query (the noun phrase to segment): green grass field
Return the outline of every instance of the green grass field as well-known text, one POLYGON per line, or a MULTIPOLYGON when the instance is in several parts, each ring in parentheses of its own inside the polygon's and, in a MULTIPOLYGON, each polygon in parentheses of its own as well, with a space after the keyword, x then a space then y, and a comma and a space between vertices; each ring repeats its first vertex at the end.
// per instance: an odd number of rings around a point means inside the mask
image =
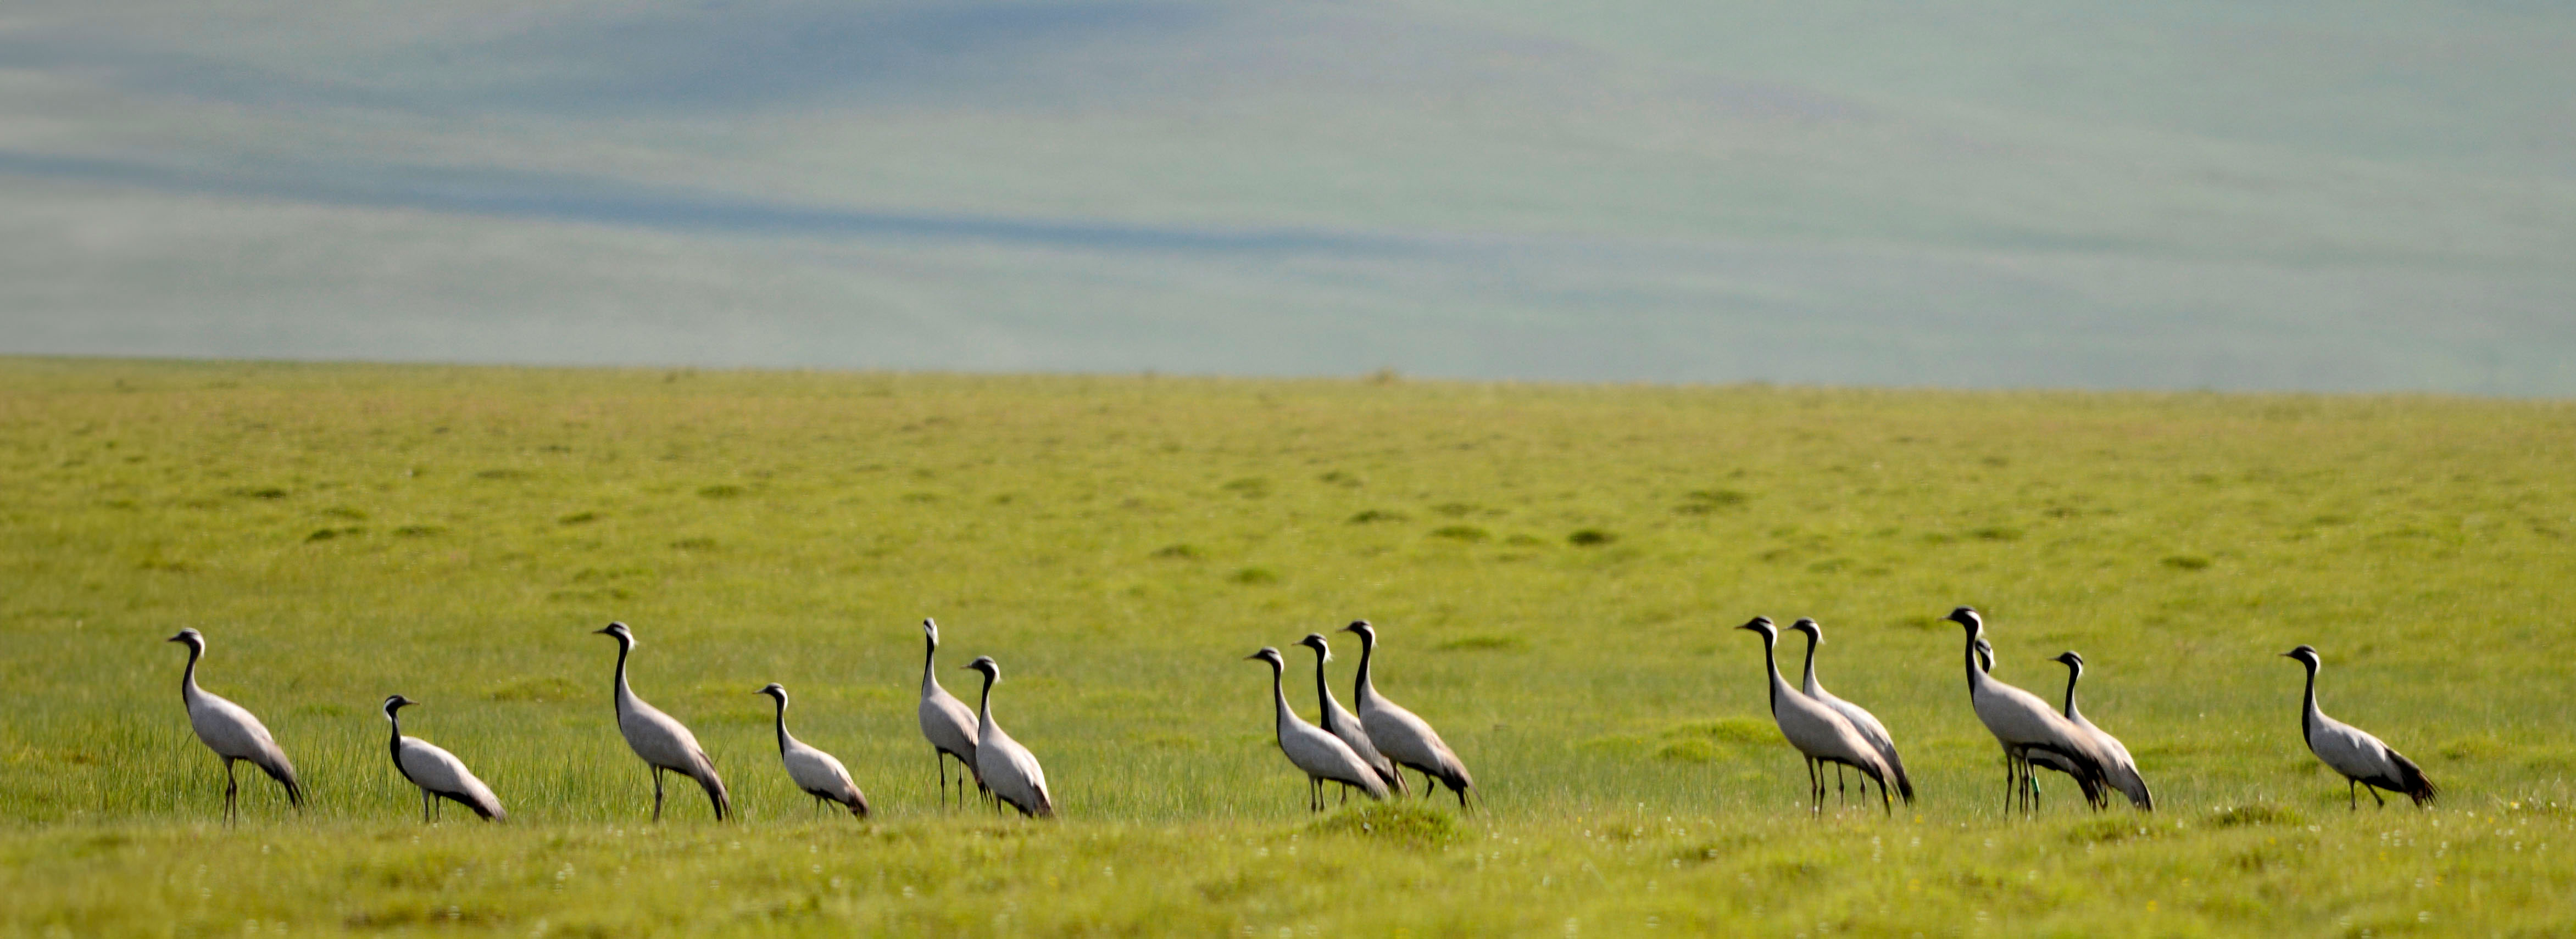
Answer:
POLYGON ((1447 935, 1754 931, 1783 935, 2566 934, 2576 930, 2568 584, 2576 583, 2576 405, 2433 398, 1939 392, 1310 381, 495 369, 0 359, 0 820, 0 935, 370 932, 537 935, 740 933, 1447 935), (1243 655, 1364 616, 1381 627, 1380 689, 1436 724, 1476 774, 1488 804, 1307 815, 1300 780, 1270 743, 1267 674, 1243 655), (2003 816, 1998 752, 1965 703, 1959 630, 1937 618, 1961 602, 1986 610, 2004 679, 2054 698, 2062 648, 2086 654, 2086 713, 2135 751, 2164 810, 2088 813, 2062 783, 2034 819, 2003 816), (1922 797, 1911 809, 1804 814, 1800 764, 1767 723, 1757 639, 1728 629, 1756 613, 1825 623, 1824 679, 1895 731, 1922 797), (949 687, 970 694, 969 657, 999 659, 998 717, 1046 763, 1063 818, 1047 824, 937 808, 913 713, 921 617, 940 618, 949 687), (612 726, 610 618, 637 629, 636 690, 693 726, 734 788, 740 821, 716 825, 691 789, 653 826, 648 776, 612 726), (2346 811, 2344 788, 2298 741, 2299 667, 2276 653, 2303 641, 2323 650, 2325 707, 2415 757, 2447 791, 2438 808, 2346 811), (201 682, 259 713, 302 770, 314 804, 297 818, 265 779, 245 780, 242 824, 221 827, 219 764, 191 736, 178 697, 182 625, 210 636, 201 682), (388 765, 377 701, 396 691, 419 700, 404 728, 463 756, 510 805, 512 822, 419 824, 417 798, 388 765), (839 755, 879 807, 871 823, 816 816, 778 768, 761 683, 787 685, 798 736, 839 755))

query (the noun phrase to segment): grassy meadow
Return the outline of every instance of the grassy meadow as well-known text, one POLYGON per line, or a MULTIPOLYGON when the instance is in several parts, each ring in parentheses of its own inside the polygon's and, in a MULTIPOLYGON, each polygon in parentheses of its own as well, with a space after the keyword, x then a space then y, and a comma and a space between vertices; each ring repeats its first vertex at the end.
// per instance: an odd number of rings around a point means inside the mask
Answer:
MULTIPOLYGON (((0 359, 0 935, 395 933, 550 935, 737 933, 1409 935, 1706 933, 2560 935, 2576 932, 2570 585, 2576 583, 2576 404, 2438 398, 1963 392, 1208 379, 410 367, 0 359), (1446 800, 1314 817, 1272 742, 1262 644, 1290 651, 1292 701, 1312 717, 1311 656, 1290 643, 1363 616, 1381 628, 1379 688, 1438 726, 1478 778, 1486 804, 1463 816, 1446 800), (2163 810, 2088 813, 2061 782, 2035 818, 2004 816, 1998 752, 1965 703, 1960 630, 1937 618, 1962 602, 1986 611, 2003 679, 2055 699, 2068 647, 2086 655, 2085 712, 2134 751, 2163 810), (1890 725, 1922 797, 1913 807, 1804 813, 1804 774, 1766 717, 1758 640, 1729 628, 1756 614, 1824 623, 1823 679, 1890 725), (1000 660, 997 717, 1045 763, 1063 817, 1047 824, 938 807, 913 714, 923 616, 941 621, 943 681, 971 702, 973 655, 1000 660), (258 713, 299 766, 313 802, 301 818, 247 769, 238 828, 220 825, 220 764, 192 738, 176 692, 186 650, 160 640, 188 625, 210 638, 200 682, 258 713), (2299 667, 2276 654, 2303 641, 2323 651, 2325 708, 2413 756, 2447 791, 2438 808, 2346 811, 2344 786, 2298 740, 2299 667), (609 619, 636 628, 635 690, 693 727, 734 789, 739 821, 716 825, 694 789, 674 788, 667 821, 649 824, 650 779, 613 727, 609 619), (417 796, 388 765, 379 700, 396 691, 418 700, 403 729, 456 752, 501 794, 511 822, 419 824, 417 796), (792 730, 843 759, 879 810, 868 823, 814 814, 777 765, 764 682, 790 689, 792 730)), ((1335 633, 1344 702, 1356 646, 1335 633)))

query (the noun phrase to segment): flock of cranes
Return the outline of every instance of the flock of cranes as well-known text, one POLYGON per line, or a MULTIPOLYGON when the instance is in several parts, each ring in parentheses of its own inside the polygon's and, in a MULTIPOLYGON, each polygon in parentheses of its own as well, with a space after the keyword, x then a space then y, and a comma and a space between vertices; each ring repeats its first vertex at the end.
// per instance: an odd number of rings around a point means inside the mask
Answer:
MULTIPOLYGON (((1475 784, 1465 766, 1429 723, 1379 694, 1371 678, 1377 631, 1364 619, 1342 629, 1357 636, 1361 649, 1353 687, 1356 715, 1335 700, 1324 668, 1332 654, 1326 636, 1310 633, 1297 643, 1314 651, 1320 726, 1303 721, 1288 700, 1285 659, 1275 646, 1245 657, 1270 665, 1278 747, 1308 779, 1309 810, 1322 810, 1328 783, 1373 799, 1410 794, 1405 769, 1421 774, 1424 798, 1449 788, 1464 809, 1475 784)), ((1959 606, 1947 618, 1965 628, 1964 668, 1972 709, 2003 750, 2007 770, 2006 811, 2036 807, 2036 769, 2069 775, 2092 808, 2104 808, 2115 792, 2141 811, 2154 809, 2154 797, 2125 746, 2081 715, 2074 695, 2085 661, 2072 650, 2054 658, 2070 670, 2062 707, 1991 677, 1994 653, 1977 610, 1959 606)), ((1739 626, 1762 639, 1769 708, 1784 739, 1803 756, 1809 772, 1811 813, 1824 809, 1824 767, 1833 766, 1839 791, 1846 769, 1877 785, 1883 811, 1892 813, 1894 798, 1913 803, 1915 790, 1889 730, 1866 709, 1826 692, 1815 675, 1823 627, 1808 618, 1789 627, 1807 638, 1803 682, 1792 687, 1777 668, 1778 628, 1765 616, 1739 626)), ((961 806, 969 783, 999 806, 1039 819, 1054 816, 1054 802, 1039 760, 994 722, 991 697, 1001 669, 991 656, 980 656, 963 668, 983 676, 978 705, 972 710, 942 687, 936 673, 939 626, 922 621, 926 646, 918 712, 921 732, 934 751, 943 803, 953 779, 961 806)), ((621 736, 654 777, 654 820, 662 817, 665 773, 684 775, 704 789, 718 821, 732 815, 731 795, 708 755, 684 724, 638 697, 628 683, 628 662, 638 643, 630 626, 614 622, 596 632, 618 641, 613 700, 621 736)), ((249 762, 281 785, 290 804, 301 812, 305 796, 293 764, 251 711, 199 687, 196 672, 208 646, 202 633, 189 627, 168 638, 189 648, 181 690, 191 727, 226 769, 224 819, 237 817, 236 762, 249 762)), ((2311 752, 2348 781, 2348 806, 2357 810, 2358 790, 2400 792, 2421 808, 2439 791, 2418 766, 2372 735, 2325 716, 2317 705, 2318 652, 2304 644, 2283 654, 2307 670, 2300 728, 2311 752)), ((424 821, 434 821, 450 800, 493 822, 508 816, 495 793, 452 753, 401 732, 399 710, 417 703, 395 693, 381 705, 391 728, 390 753, 398 774, 421 791, 424 821)), ((775 730, 783 766, 799 791, 864 819, 871 805, 838 758, 798 740, 786 729, 787 690, 773 681, 757 691, 775 701, 775 730)))

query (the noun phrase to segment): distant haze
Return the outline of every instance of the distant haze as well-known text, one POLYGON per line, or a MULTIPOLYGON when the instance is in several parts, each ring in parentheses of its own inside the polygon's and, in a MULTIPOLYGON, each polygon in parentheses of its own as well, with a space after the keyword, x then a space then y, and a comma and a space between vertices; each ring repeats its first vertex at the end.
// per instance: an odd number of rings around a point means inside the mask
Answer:
POLYGON ((1803 3, 1480 2, 1348 3, 1025 2, 379 3, 17 1, 0 12, 0 353, 1291 375, 1369 372, 1550 380, 2433 391, 2576 396, 2576 5, 2537 2, 1803 3))

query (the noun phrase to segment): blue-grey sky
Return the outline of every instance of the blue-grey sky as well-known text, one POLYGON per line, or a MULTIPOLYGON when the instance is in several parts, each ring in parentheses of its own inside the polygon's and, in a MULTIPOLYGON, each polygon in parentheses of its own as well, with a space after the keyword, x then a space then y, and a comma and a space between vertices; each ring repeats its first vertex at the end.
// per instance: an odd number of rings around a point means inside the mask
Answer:
POLYGON ((1963 3, 1324 2, 706 3, 90 3, 23 0, 0 15, 0 352, 925 369, 1351 374, 1377 369, 1476 378, 1997 386, 2288 388, 2576 395, 2576 82, 2576 10, 2543 3, 1963 3))

